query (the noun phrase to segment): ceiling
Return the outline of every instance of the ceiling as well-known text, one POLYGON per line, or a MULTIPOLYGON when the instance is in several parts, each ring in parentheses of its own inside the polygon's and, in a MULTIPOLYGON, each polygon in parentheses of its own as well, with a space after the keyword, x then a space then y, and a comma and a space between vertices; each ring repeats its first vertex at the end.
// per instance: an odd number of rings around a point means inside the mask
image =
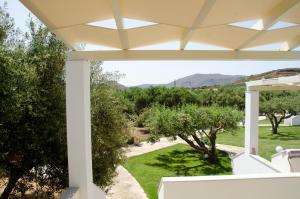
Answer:
POLYGON ((67 44, 75 50, 82 50, 82 46, 88 44, 97 45, 120 50, 129 50, 157 44, 176 41, 179 43, 178 48, 173 50, 186 50, 187 45, 190 43, 206 44, 237 51, 276 43, 281 45, 277 50, 286 51, 290 51, 300 46, 300 9, 300 0, 21 0, 22 3, 34 14, 54 33, 67 44), (124 19, 133 20, 146 24, 148 25, 137 25, 131 28, 126 27, 124 19), (111 19, 115 26, 115 28, 98 25, 91 25, 103 22, 111 19), (293 24, 290 26, 286 25, 282 25, 278 28, 274 28, 278 23, 285 24, 293 24), (236 25, 238 23, 243 25, 236 25))

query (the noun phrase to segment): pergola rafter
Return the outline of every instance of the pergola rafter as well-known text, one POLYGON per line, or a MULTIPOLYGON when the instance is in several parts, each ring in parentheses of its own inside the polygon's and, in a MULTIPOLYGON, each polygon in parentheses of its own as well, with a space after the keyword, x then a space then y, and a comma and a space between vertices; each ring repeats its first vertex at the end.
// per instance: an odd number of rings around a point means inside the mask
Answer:
POLYGON ((45 1, 29 0, 21 0, 43 23, 73 50, 84 50, 80 47, 89 44, 103 46, 127 51, 138 48, 174 41, 180 42, 180 49, 173 49, 183 51, 190 41, 197 43, 198 42, 228 49, 241 49, 285 41, 288 45, 281 49, 285 51, 294 49, 298 46, 299 42, 298 36, 300 31, 298 11, 300 12, 299 0, 270 0, 266 1, 256 0, 232 0, 230 5, 224 1, 214 0, 197 0, 175 1, 167 0, 163 1, 133 0, 129 1, 111 0, 66 0, 62 1, 58 0, 45 1), (127 29, 124 28, 123 18, 153 22, 157 25, 143 26, 127 29), (256 26, 260 26, 260 29, 248 28, 230 25, 233 23, 251 20, 260 18, 262 19, 256 26), (109 19, 115 19, 117 29, 98 26, 91 27, 89 23, 101 21, 109 19), (283 28, 280 30, 267 30, 280 20, 292 23, 296 23, 296 26, 283 28))
POLYGON ((203 21, 206 17, 213 6, 215 4, 216 0, 205 0, 204 4, 200 10, 194 22, 193 23, 192 27, 191 27, 186 30, 185 31, 182 39, 180 43, 180 49, 183 50, 184 50, 186 46, 190 40, 192 36, 192 35, 197 27, 199 27, 203 21))
POLYGON ((121 10, 120 5, 120 0, 111 0, 113 13, 114 15, 115 21, 118 31, 120 42, 123 50, 125 50, 129 49, 129 47, 128 36, 126 31, 124 27, 123 19, 121 10))
POLYGON ((300 3, 300 0, 294 0, 290 1, 283 1, 274 8, 272 9, 258 22, 260 24, 253 25, 261 30, 247 40, 242 44, 239 46, 237 50, 239 50, 247 47, 250 43, 254 41, 264 34, 270 28, 275 24, 281 20, 288 12, 298 4, 300 3))

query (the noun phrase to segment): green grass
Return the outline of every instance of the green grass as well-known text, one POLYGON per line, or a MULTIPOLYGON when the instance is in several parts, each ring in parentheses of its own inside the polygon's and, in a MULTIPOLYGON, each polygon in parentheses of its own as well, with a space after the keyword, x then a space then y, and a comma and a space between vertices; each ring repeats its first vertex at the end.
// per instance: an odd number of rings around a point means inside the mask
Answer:
POLYGON ((231 162, 227 154, 223 152, 219 152, 220 162, 219 164, 215 165, 210 164, 204 160, 202 156, 194 150, 193 150, 187 145, 182 144, 178 144, 173 146, 141 155, 129 158, 126 162, 124 166, 137 180, 143 188, 149 199, 157 199, 157 192, 160 181, 162 177, 173 176, 193 176, 216 175, 231 174, 231 162))
MULTIPOLYGON (((259 155, 269 160, 271 159, 271 155, 275 154, 275 147, 279 145, 283 147, 284 148, 300 148, 300 127, 286 127, 282 126, 278 129, 279 133, 277 135, 273 135, 270 130, 271 127, 259 127, 259 155)), ((217 142, 221 144, 225 144, 244 147, 244 128, 240 128, 237 132, 232 134, 229 133, 219 134, 217 142)))

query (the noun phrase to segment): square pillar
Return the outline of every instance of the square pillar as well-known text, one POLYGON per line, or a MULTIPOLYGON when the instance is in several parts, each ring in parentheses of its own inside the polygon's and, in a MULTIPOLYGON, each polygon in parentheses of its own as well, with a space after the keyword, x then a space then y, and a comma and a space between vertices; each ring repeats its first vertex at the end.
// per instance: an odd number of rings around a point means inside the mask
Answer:
POLYGON ((67 120, 67 134, 68 156, 69 185, 71 187, 79 187, 79 199, 90 199, 94 198, 92 169, 91 126, 90 97, 90 65, 88 61, 82 60, 77 60, 75 61, 66 61, 66 98, 67 120))
POLYGON ((259 125, 258 119, 259 113, 259 92, 257 91, 246 91, 245 96, 245 153, 250 154, 257 154, 258 152, 258 133, 259 129, 258 125, 259 125))

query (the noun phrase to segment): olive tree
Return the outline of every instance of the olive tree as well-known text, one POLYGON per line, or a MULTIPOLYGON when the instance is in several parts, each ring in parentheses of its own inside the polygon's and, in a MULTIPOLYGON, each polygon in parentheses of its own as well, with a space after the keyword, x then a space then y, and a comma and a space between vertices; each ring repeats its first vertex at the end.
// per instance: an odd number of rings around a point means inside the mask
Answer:
POLYGON ((115 94, 117 88, 115 85, 116 79, 118 79, 119 74, 106 74, 102 72, 101 66, 101 62, 93 62, 91 65, 91 102, 92 136, 93 170, 94 182, 99 186, 104 188, 112 183, 112 180, 116 173, 115 172, 116 167, 123 162, 124 158, 123 153, 123 148, 126 144, 129 133, 128 122, 124 113, 126 108, 115 94))
MULTIPOLYGON (((30 32, 26 40, 27 43, 12 47, 10 43, 5 42, 1 45, 0 54, 0 95, 1 99, 0 108, 0 158, 1 176, 8 178, 8 182, 1 196, 1 199, 7 199, 12 191, 19 191, 25 193, 26 189, 30 188, 30 181, 38 179, 40 183, 36 183, 36 187, 42 184, 47 186, 48 185, 55 190, 60 189, 67 185, 67 171, 65 117, 64 67, 66 47, 42 26, 31 22, 30 25, 30 32), (47 175, 47 179, 42 177, 47 175)), ((9 38, 17 35, 8 34, 9 38)), ((5 27, 2 31, 6 32, 5 27)))
POLYGON ((260 112, 265 115, 269 119, 272 126, 272 132, 273 134, 277 134, 280 123, 285 119, 287 119, 294 115, 295 115, 300 112, 300 106, 299 102, 300 98, 296 96, 285 96, 283 97, 274 97, 264 101, 260 103, 260 112))
POLYGON ((152 136, 150 140, 154 141, 158 140, 162 136, 171 137, 175 139, 178 137, 182 139, 194 149, 201 153, 206 155, 211 163, 217 163, 218 161, 216 146, 217 136, 220 133, 224 133, 237 128, 239 123, 242 119, 242 113, 232 108, 218 107, 199 107, 195 105, 186 105, 177 109, 161 107, 154 108, 148 122, 152 136))

